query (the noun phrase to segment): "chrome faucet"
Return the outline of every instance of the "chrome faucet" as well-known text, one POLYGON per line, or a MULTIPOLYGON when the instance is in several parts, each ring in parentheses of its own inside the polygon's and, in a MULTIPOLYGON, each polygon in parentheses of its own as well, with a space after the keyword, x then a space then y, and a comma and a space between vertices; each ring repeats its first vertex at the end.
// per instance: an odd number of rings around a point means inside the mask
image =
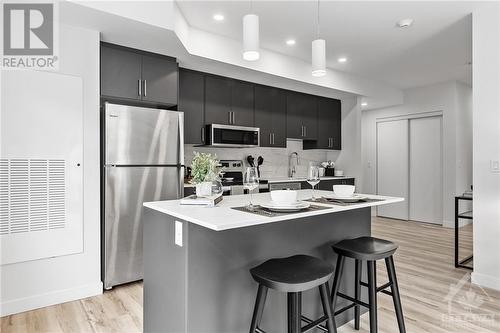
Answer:
POLYGON ((296 173, 296 168, 298 164, 299 166, 299 157, 297 152, 292 152, 289 157, 289 177, 292 178, 294 177, 296 173), (295 163, 292 162, 295 160, 295 163))

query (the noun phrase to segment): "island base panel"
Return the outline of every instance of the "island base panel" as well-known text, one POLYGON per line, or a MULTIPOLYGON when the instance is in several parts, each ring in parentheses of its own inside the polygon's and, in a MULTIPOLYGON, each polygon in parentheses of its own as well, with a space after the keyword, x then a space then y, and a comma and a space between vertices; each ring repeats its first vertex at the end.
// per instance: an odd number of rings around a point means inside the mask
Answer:
MULTIPOLYGON (((258 285, 250 276, 249 269, 270 258, 288 256, 301 253, 317 256, 335 265, 336 257, 331 248, 332 244, 343 239, 371 235, 371 213, 369 207, 346 211, 223 231, 215 231, 183 221, 183 247, 175 245, 174 225, 177 218, 146 208, 144 230, 144 331, 150 333, 166 332, 173 333, 238 333, 248 332, 258 285)), ((268 333, 287 331, 287 298, 285 294, 270 290, 265 305, 261 326, 268 333)), ((319 318, 323 313, 317 288, 303 293, 302 302, 303 314, 314 319, 319 318)), ((354 295, 354 262, 347 259, 340 290, 349 295, 354 295)), ((337 325, 341 325, 353 319, 353 309, 336 317, 337 325)), ((347 304, 346 300, 338 300, 337 309, 347 304)), ((363 290, 362 299, 366 301, 367 296, 363 290)), ((366 267, 362 270, 366 280, 366 267)))

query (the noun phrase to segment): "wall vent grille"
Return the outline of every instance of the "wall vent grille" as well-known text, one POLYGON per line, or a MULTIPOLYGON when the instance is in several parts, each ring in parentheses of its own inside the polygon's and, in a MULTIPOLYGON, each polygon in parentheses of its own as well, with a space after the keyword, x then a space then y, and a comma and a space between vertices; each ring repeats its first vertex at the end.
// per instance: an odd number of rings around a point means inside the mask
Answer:
POLYGON ((64 228, 66 217, 66 166, 64 160, 56 159, 0 159, 0 235, 22 233, 64 228))

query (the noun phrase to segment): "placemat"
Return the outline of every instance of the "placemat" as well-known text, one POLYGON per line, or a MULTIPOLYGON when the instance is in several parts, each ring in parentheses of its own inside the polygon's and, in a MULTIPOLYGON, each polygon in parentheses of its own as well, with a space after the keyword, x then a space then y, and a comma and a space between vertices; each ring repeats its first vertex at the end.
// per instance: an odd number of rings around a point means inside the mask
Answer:
POLYGON ((313 201, 312 199, 302 200, 308 202, 325 204, 341 206, 347 206, 359 204, 359 203, 374 202, 384 201, 384 199, 368 199, 370 198, 360 200, 356 202, 349 203, 338 200, 321 197, 322 198, 317 198, 313 201))
POLYGON ((254 210, 249 210, 246 206, 240 207, 231 207, 231 208, 236 210, 254 214, 262 216, 273 217, 296 214, 300 213, 316 211, 320 210, 329 209, 329 207, 315 205, 311 205, 307 208, 296 212, 275 212, 270 210, 266 208, 264 208, 258 205, 254 205, 254 210))

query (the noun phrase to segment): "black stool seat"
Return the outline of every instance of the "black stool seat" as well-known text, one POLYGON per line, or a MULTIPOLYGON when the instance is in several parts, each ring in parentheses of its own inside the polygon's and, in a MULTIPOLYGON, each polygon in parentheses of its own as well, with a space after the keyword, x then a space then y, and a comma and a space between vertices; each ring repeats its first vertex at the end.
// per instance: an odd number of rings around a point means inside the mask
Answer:
POLYGON ((334 270, 333 266, 322 260, 308 255, 295 255, 290 257, 271 259, 251 269, 250 273, 257 282, 271 289, 283 292, 300 292, 308 290, 326 283, 331 277, 334 270))
POLYGON ((387 258, 394 254, 398 247, 396 244, 387 240, 371 237, 358 237, 360 238, 342 240, 334 245, 332 247, 335 252, 344 256, 360 260, 374 261, 387 258))

